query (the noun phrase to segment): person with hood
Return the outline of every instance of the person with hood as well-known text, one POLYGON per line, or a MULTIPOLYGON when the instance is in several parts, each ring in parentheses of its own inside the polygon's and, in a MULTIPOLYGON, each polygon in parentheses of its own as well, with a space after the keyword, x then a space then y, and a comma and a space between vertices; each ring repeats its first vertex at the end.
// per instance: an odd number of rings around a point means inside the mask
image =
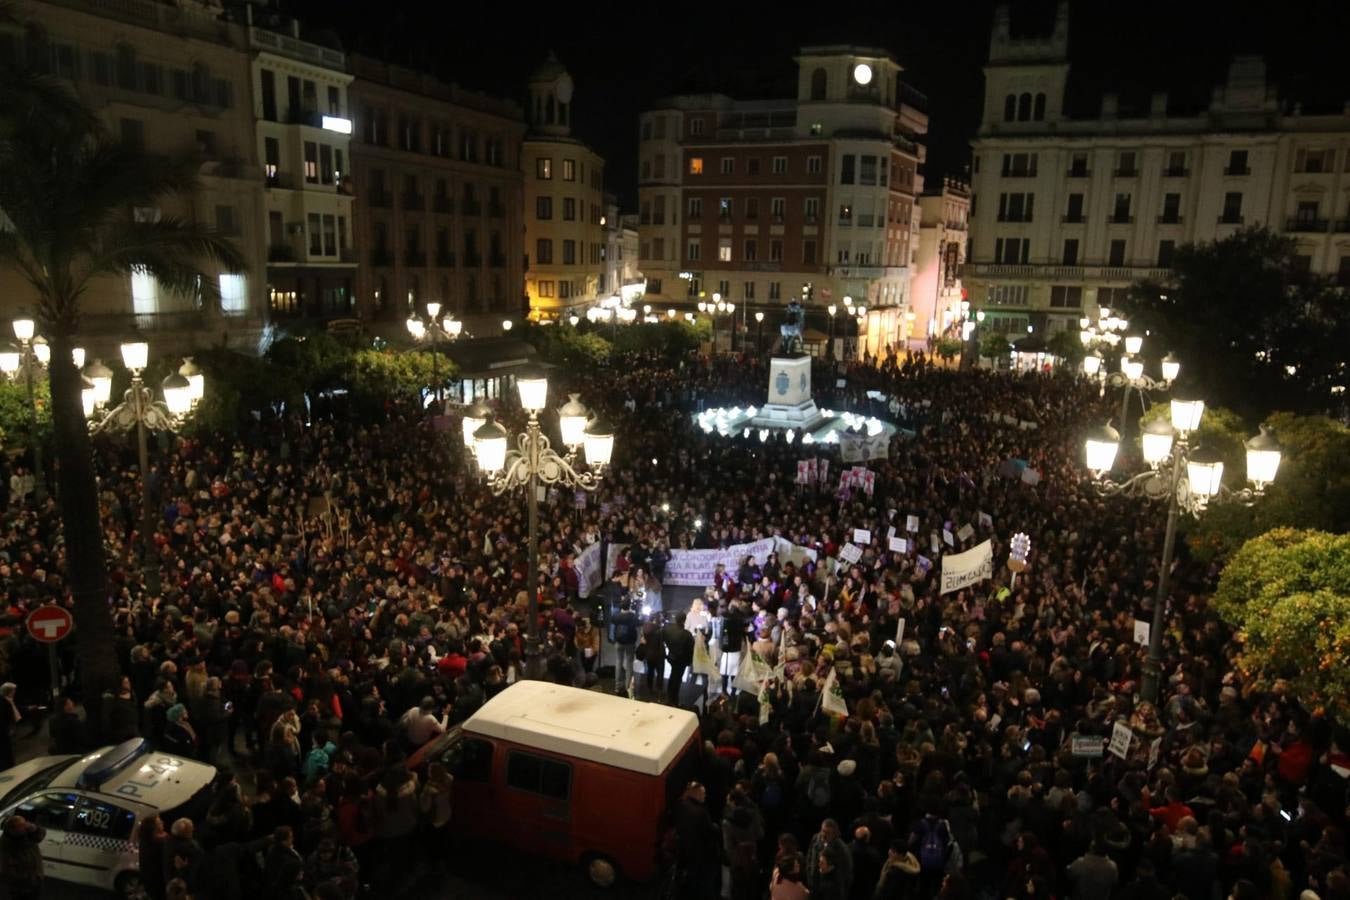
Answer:
POLYGON ((918 859, 909 851, 907 841, 902 838, 898 838, 891 841, 886 859, 881 868, 881 872, 872 895, 873 900, 905 900, 913 895, 918 886, 918 877, 921 869, 918 859))
POLYGON ((181 703, 177 703, 167 709, 165 716, 166 723, 161 744, 165 751, 189 759, 198 759, 201 747, 200 739, 189 720, 189 714, 186 706, 181 703))
POLYGON ((15 814, 6 821, 0 834, 0 884, 4 885, 9 900, 36 900, 41 897, 44 875, 44 864, 39 844, 47 837, 45 830, 21 815, 15 814))

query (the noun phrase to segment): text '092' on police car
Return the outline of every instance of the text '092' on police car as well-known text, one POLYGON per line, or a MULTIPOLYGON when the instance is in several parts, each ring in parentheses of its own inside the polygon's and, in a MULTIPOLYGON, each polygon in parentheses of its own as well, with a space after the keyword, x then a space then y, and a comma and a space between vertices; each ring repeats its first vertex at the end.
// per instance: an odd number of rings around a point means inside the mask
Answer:
POLYGON ((158 813, 168 828, 178 817, 200 819, 211 799, 211 788, 217 773, 214 767, 153 751, 146 740, 135 739, 82 756, 41 756, 0 774, 0 823, 17 814, 45 829, 46 834, 40 846, 47 877, 114 891, 125 898, 143 896, 134 837, 139 822, 158 813))

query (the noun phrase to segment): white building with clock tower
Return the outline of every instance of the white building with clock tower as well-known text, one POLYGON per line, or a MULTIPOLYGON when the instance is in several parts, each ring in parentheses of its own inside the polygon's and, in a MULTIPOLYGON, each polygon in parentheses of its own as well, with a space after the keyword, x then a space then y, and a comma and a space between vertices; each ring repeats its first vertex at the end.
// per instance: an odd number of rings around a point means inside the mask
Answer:
POLYGON ((525 290, 531 319, 551 319, 567 314, 567 310, 592 304, 598 297, 606 264, 605 209, 603 190, 604 159, 572 135, 574 83, 564 67, 552 53, 531 75, 526 113, 528 126, 521 153, 524 190, 525 250, 526 256, 525 290))

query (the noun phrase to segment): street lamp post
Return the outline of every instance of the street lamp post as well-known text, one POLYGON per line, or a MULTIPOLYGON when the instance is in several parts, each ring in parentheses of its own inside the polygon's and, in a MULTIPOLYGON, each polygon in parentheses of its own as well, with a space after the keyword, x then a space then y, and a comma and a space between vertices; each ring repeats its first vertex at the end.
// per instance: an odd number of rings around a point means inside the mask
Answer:
POLYGON ((1211 503, 1234 503, 1251 506, 1274 479, 1280 463, 1281 453, 1278 443, 1266 428, 1246 443, 1247 477, 1252 486, 1234 491, 1220 485, 1224 466, 1221 458, 1205 447, 1191 447, 1191 435, 1198 429, 1204 409, 1204 401, 1172 399, 1170 423, 1160 420, 1147 425, 1142 436, 1143 458, 1150 468, 1120 483, 1107 478, 1120 444, 1120 434, 1108 425, 1090 432, 1085 444, 1087 468, 1093 473, 1096 490, 1103 496, 1139 496, 1149 500, 1163 499, 1167 504, 1166 530, 1141 691, 1142 698, 1156 704, 1161 682, 1162 641, 1170 575, 1180 512, 1197 515, 1211 503))
POLYGON ((615 434, 609 424, 597 419, 587 420, 588 414, 575 395, 559 411, 559 426, 566 453, 563 457, 551 449, 549 438, 542 433, 539 416, 546 406, 548 382, 544 374, 530 373, 516 377, 522 406, 528 415, 526 430, 517 436, 517 449, 507 450, 507 430, 490 418, 473 433, 475 455, 492 493, 499 496, 519 486, 526 487, 528 509, 526 671, 528 677, 538 677, 540 641, 537 591, 538 559, 538 489, 541 484, 557 484, 589 491, 597 489, 612 455, 615 434), (590 471, 579 471, 575 466, 578 450, 582 449, 590 471))
POLYGON ((831 303, 827 307, 827 311, 829 318, 829 333, 827 339, 827 354, 831 361, 834 357, 834 321, 838 308, 836 304, 831 303))
MULTIPOLYGON (((136 428, 142 495, 142 566, 147 588, 152 594, 159 594, 160 582, 154 541, 155 505, 149 482, 148 430, 173 431, 181 424, 200 398, 198 386, 204 387, 204 381, 196 382, 181 370, 166 377, 161 384, 164 400, 157 400, 152 389, 143 382, 142 374, 148 363, 148 345, 143 342, 128 342, 121 345, 123 362, 132 375, 132 382, 120 404, 109 410, 99 419, 89 421, 91 432, 95 434, 110 430, 126 431, 136 428)), ((106 402, 112 374, 96 362, 86 369, 83 397, 86 415, 91 415, 100 404, 100 397, 106 402)), ((191 376, 202 377, 191 367, 191 376)))
POLYGON ((762 339, 762 324, 765 317, 763 311, 757 311, 753 314, 757 324, 756 343, 756 356, 763 352, 762 339))
POLYGON ((439 354, 435 347, 442 337, 452 341, 456 340, 462 332, 462 322, 448 315, 442 320, 437 320, 443 304, 433 301, 426 303, 426 320, 413 316, 407 319, 406 326, 411 337, 419 344, 425 342, 431 344, 433 360, 433 379, 435 387, 435 397, 439 404, 443 398, 443 387, 439 373, 439 354))

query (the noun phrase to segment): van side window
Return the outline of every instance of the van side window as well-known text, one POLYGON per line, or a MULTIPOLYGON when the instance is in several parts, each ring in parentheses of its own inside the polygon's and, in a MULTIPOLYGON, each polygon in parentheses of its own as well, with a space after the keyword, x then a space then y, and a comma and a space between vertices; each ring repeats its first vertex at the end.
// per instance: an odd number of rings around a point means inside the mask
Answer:
POLYGON ((452 744, 443 757, 443 762, 455 779, 484 783, 489 782, 491 777, 494 746, 491 741, 466 737, 452 744))
POLYGON ((521 752, 513 751, 507 754, 506 782, 508 786, 538 794, 556 800, 566 800, 570 799, 571 765, 552 759, 521 752))
POLYGON ((80 800, 72 825, 72 831, 102 837, 121 840, 129 840, 135 821, 135 814, 119 806, 83 796, 80 800))

